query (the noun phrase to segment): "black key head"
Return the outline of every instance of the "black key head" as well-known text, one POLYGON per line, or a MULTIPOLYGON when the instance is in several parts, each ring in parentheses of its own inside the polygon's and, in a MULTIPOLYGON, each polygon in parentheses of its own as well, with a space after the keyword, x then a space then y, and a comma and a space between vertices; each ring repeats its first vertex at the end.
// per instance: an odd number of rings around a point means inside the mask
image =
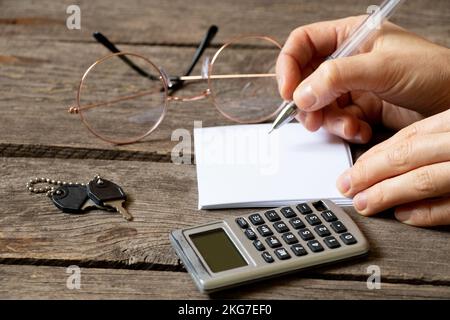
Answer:
POLYGON ((116 200, 126 200, 126 195, 122 188, 114 183, 108 180, 101 178, 96 177, 88 183, 87 188, 87 194, 91 199, 92 201, 101 206, 105 206, 105 202, 116 200))
POLYGON ((65 185, 60 187, 56 189, 51 198, 56 207, 57 207, 62 211, 66 213, 78 214, 85 213, 82 209, 83 206, 89 198, 87 192, 86 186, 76 185, 65 185))

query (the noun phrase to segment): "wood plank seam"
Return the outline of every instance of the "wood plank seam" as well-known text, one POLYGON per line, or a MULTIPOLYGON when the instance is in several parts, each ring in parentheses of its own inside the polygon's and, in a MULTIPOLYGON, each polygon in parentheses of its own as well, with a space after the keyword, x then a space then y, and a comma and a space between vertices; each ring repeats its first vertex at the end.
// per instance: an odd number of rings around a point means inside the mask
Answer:
MULTIPOLYGON (((35 259, 19 258, 21 259, 1 258, 0 265, 13 265, 22 266, 26 265, 33 266, 62 267, 67 267, 75 264, 81 268, 98 269, 116 269, 142 271, 157 271, 178 272, 187 273, 186 269, 181 264, 175 265, 152 263, 138 263, 130 265, 120 261, 113 262, 109 261, 82 260, 35 259)), ((368 276, 351 274, 329 274, 321 273, 319 267, 318 271, 308 270, 291 273, 292 274, 300 274, 302 278, 320 280, 343 281, 352 281, 363 282, 367 281, 368 276)), ((415 279, 406 279, 398 277, 389 276, 387 277, 382 277, 382 282, 392 284, 427 285, 446 286, 450 286, 450 281, 442 280, 426 280, 417 278, 415 279)))
MULTIPOLYGON (((49 158, 72 159, 87 159, 110 160, 141 161, 160 162, 171 163, 171 153, 166 153, 137 151, 119 150, 104 149, 82 148, 65 147, 38 145, 24 144, 0 143, 0 157, 10 158, 10 157, 33 158, 49 158)), ((191 158, 191 163, 195 163, 193 154, 191 158)))

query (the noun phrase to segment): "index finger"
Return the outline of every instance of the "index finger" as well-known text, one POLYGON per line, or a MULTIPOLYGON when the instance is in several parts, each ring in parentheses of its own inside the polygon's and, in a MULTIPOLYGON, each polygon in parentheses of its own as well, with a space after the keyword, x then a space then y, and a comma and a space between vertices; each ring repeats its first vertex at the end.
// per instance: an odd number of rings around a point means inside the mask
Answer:
POLYGON ((351 17, 339 20, 320 22, 300 27, 291 32, 277 59, 276 71, 280 93, 284 100, 291 100, 293 92, 302 80, 302 72, 313 60, 317 61, 318 58, 325 58, 335 51, 338 46, 348 37, 352 29, 363 20, 365 16, 351 17))

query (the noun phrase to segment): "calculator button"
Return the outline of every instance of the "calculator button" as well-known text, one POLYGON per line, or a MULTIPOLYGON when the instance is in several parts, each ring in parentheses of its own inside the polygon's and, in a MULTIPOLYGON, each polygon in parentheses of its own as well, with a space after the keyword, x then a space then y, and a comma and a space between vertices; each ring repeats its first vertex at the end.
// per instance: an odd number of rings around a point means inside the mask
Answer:
POLYGON ((322 237, 330 236, 331 234, 327 227, 323 225, 319 225, 320 226, 316 226, 314 229, 317 234, 322 237))
POLYGON ((308 229, 303 229, 298 232, 301 238, 305 241, 311 240, 315 238, 311 231, 308 229))
POLYGON ((326 244, 330 249, 334 249, 337 248, 341 246, 337 239, 332 236, 324 238, 325 245, 326 244))
POLYGON ((266 212, 265 211, 265 215, 267 219, 271 222, 279 221, 281 219, 280 217, 275 210, 271 210, 266 212))
POLYGON ((346 232, 347 231, 346 227, 341 223, 343 222, 337 221, 335 222, 334 222, 330 224, 334 231, 338 233, 346 232))
POLYGON ((265 249, 265 247, 263 243, 259 240, 255 240, 254 242, 253 240, 253 244, 258 251, 264 251, 265 249))
POLYGON ((295 217, 296 215, 296 214, 292 208, 290 207, 285 207, 280 209, 281 213, 285 216, 283 217, 290 218, 295 217))
POLYGON ((249 228, 244 231, 245 235, 246 233, 247 238, 251 240, 255 240, 257 237, 256 233, 250 228, 249 228))
POLYGON ((273 233, 271 229, 266 225, 262 225, 262 226, 257 227, 258 232, 264 237, 273 235, 273 233))
POLYGON ((324 250, 324 249, 320 243, 316 240, 312 240, 307 243, 307 244, 310 249, 314 252, 320 252, 324 250))
POLYGON ((275 237, 273 236, 269 236, 271 237, 266 238, 266 241, 268 245, 272 248, 276 248, 281 246, 281 242, 275 237))
POLYGON ((307 252, 305 248, 300 244, 295 244, 291 246, 291 249, 294 254, 294 255, 298 256, 302 256, 307 254, 307 252))
POLYGON ((274 260, 272 256, 267 252, 263 252, 262 255, 263 259, 268 263, 270 263, 274 262, 274 260))
POLYGON ((236 223, 242 228, 245 229, 249 227, 249 225, 245 219, 241 217, 240 217, 236 219, 236 223))
POLYGON ((341 235, 339 236, 346 245, 351 245, 357 243, 357 242, 354 236, 350 233, 345 233, 341 235))
POLYGON ((337 220, 337 218, 333 212, 329 210, 327 211, 325 211, 321 213, 321 216, 328 222, 332 222, 337 220))
POLYGON ((283 222, 277 222, 273 224, 273 226, 277 232, 282 233, 289 231, 289 229, 287 225, 283 222))
POLYGON ((296 229, 300 229, 305 227, 305 225, 301 220, 300 218, 296 217, 289 220, 289 221, 293 228, 296 229))
POLYGON ((295 235, 290 232, 283 234, 282 237, 284 241, 288 244, 294 244, 298 242, 298 240, 295 236, 295 235))
POLYGON ((316 225, 321 224, 321 221, 317 215, 313 214, 308 214, 310 215, 305 216, 305 218, 311 226, 312 225, 316 225))
POLYGON ((282 248, 279 248, 274 251, 277 257, 281 260, 285 260, 291 258, 290 254, 288 253, 286 249, 282 248))
POLYGON ((301 213, 304 215, 311 213, 312 213, 312 209, 307 205, 309 204, 303 203, 299 204, 296 207, 299 211, 301 213))
POLYGON ((260 214, 253 214, 249 216, 249 220, 255 225, 259 225, 264 223, 264 221, 262 217, 261 218, 260 214))

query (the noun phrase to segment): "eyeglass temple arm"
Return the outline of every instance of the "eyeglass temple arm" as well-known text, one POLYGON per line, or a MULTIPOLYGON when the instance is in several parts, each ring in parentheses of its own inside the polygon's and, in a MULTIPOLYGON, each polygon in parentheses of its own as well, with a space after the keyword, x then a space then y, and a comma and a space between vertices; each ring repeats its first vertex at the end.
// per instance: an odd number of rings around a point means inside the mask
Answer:
MULTIPOLYGON (((74 114, 78 113, 83 110, 94 108, 118 102, 122 101, 129 100, 147 95, 153 94, 161 92, 160 90, 148 90, 135 93, 130 95, 117 97, 116 99, 109 100, 85 105, 77 106, 69 106, 68 112, 74 114)), ((228 79, 251 78, 259 78, 276 77, 276 74, 272 73, 268 73, 266 74, 234 74, 212 75, 208 78, 213 79, 228 79)), ((170 96, 170 100, 183 101, 193 101, 201 99, 205 97, 211 93, 208 89, 200 95, 193 97, 186 98, 178 97, 174 97, 170 96)), ((184 76, 180 77, 183 81, 194 80, 205 80, 204 76, 184 76)))
MULTIPOLYGON (((119 53, 120 51, 108 38, 101 33, 99 32, 93 32, 93 37, 100 43, 113 53, 119 53)), ((159 77, 158 77, 147 72, 143 70, 129 59, 128 57, 121 55, 118 57, 142 76, 146 77, 152 80, 159 80, 159 77)))
POLYGON ((195 52, 191 63, 186 71, 182 77, 177 77, 170 88, 171 93, 173 93, 182 87, 184 82, 185 81, 181 79, 185 76, 189 76, 190 75, 206 49, 208 47, 218 31, 218 27, 212 24, 207 31, 204 37, 197 48, 195 52))
MULTIPOLYGON (((195 53, 192 61, 184 76, 189 76, 192 71, 198 62, 205 50, 210 44, 212 40, 218 32, 218 27, 212 24, 209 28, 205 36, 199 45, 195 53)), ((94 32, 93 36, 99 43, 103 45, 109 50, 113 53, 118 53, 121 51, 105 36, 99 32, 94 32)), ((135 64, 129 59, 125 56, 119 56, 119 58, 141 75, 149 78, 152 80, 159 80, 159 77, 148 73, 135 64)), ((175 81, 174 85, 170 89, 174 91, 182 87, 182 81, 180 81, 179 77, 174 77, 171 81, 175 81)))
POLYGON ((207 47, 208 47, 218 31, 218 27, 214 25, 212 25, 208 30, 205 36, 199 45, 195 53, 192 61, 191 64, 183 76, 189 76, 198 62, 207 47))

